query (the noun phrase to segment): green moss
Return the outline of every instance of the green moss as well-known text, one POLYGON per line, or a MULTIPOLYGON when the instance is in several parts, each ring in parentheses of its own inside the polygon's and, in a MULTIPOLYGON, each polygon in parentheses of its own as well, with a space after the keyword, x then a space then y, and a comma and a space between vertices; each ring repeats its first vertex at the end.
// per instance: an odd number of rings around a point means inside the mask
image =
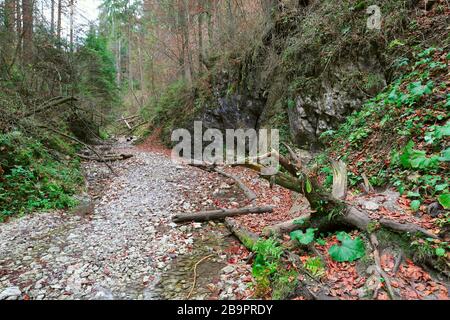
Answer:
POLYGON ((288 298, 297 289, 299 282, 298 278, 299 274, 294 270, 289 270, 283 269, 277 273, 272 281, 272 300, 284 300, 288 298))

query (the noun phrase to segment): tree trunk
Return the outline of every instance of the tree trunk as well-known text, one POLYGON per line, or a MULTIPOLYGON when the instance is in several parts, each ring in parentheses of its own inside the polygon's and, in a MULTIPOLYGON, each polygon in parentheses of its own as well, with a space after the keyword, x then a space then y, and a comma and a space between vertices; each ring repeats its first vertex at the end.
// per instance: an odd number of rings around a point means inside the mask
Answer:
POLYGON ((204 7, 204 3, 202 0, 198 2, 200 7, 201 5, 201 10, 203 11, 198 14, 198 47, 199 45, 198 54, 198 64, 199 72, 200 74, 203 68, 203 57, 205 56, 203 44, 203 18, 204 12, 203 14, 204 7))
MULTIPOLYGON (((128 39, 128 74, 130 90, 134 92, 133 74, 132 51, 132 33, 131 26, 133 22, 131 20, 133 15, 129 14, 129 19, 127 27, 128 39)), ((131 0, 128 0, 128 8, 130 8, 131 4, 131 0)))
POLYGON ((234 38, 235 30, 236 25, 235 18, 233 10, 233 5, 231 0, 227 0, 226 5, 227 5, 226 10, 227 10, 228 34, 229 39, 233 39, 234 38))
POLYGON ((6 28, 5 44, 0 51, 0 55, 3 55, 3 61, 10 65, 13 59, 14 51, 14 40, 15 36, 14 32, 15 28, 15 7, 16 5, 15 0, 6 0, 4 5, 5 15, 5 30, 6 28))
POLYGON ((137 43, 138 49, 139 66, 140 86, 140 101, 141 105, 144 105, 145 100, 144 102, 145 83, 144 70, 142 52, 141 45, 142 41, 141 38, 140 40, 141 36, 140 34, 138 37, 138 45, 137 43))
POLYGON ((54 35, 55 29, 55 0, 51 0, 51 34, 54 35))
POLYGON ((74 0, 70 0, 70 52, 73 53, 74 51, 74 0))
POLYGON ((192 57, 189 45, 190 43, 190 37, 189 20, 190 22, 189 13, 189 0, 181 0, 181 6, 180 11, 181 17, 180 21, 181 23, 182 41, 183 63, 184 68, 185 78, 189 85, 192 83, 192 57))
POLYGON ((210 49, 213 47, 214 35, 214 26, 213 21, 214 11, 214 7, 211 3, 211 0, 206 0, 207 5, 207 9, 208 31, 208 49, 210 49))
POLYGON ((59 43, 61 41, 62 25, 62 0, 58 0, 58 4, 57 21, 57 37, 59 43))
POLYGON ((23 64, 31 64, 33 57, 33 0, 22 0, 23 22, 23 64))
POLYGON ((202 222, 214 220, 222 220, 228 217, 233 217, 241 215, 254 214, 273 213, 273 207, 248 207, 250 208, 232 209, 226 209, 195 213, 187 214, 178 214, 173 216, 172 220, 177 223, 191 222, 193 221, 198 222, 202 222))

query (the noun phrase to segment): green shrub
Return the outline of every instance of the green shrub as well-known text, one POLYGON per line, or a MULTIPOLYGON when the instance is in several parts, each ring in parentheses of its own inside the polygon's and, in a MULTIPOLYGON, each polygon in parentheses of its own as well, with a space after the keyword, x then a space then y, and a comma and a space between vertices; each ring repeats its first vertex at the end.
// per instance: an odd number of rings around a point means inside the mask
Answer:
POLYGON ((40 141, 24 136, 21 132, 15 131, 10 133, 0 135, 0 163, 3 173, 0 177, 0 220, 15 215, 22 215, 37 210, 61 209, 73 206, 77 203, 72 197, 78 190, 83 180, 79 167, 79 161, 58 162, 46 150, 40 141))

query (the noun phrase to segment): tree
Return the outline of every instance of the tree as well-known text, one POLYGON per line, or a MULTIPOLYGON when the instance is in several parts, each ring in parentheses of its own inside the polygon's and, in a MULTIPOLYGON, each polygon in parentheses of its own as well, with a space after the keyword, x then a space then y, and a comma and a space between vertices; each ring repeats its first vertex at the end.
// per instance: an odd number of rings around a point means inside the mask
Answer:
POLYGON ((23 32, 23 60, 24 64, 31 64, 33 57, 33 8, 34 0, 22 0, 23 32))
POLYGON ((58 0, 57 19, 57 37, 59 43, 61 41, 62 23, 62 0, 58 0))

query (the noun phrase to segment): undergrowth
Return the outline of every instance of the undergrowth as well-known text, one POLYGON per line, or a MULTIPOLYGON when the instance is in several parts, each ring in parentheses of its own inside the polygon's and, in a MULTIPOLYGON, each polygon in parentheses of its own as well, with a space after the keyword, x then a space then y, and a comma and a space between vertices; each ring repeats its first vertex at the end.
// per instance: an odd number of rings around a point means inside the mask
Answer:
POLYGON ((397 80, 374 98, 367 102, 360 111, 354 112, 338 130, 326 132, 321 138, 328 148, 317 162, 321 178, 330 187, 332 172, 325 159, 340 157, 349 165, 349 179, 351 186, 358 190, 364 173, 374 187, 394 186, 401 194, 406 194, 411 200, 411 208, 415 211, 423 209, 422 205, 437 201, 446 209, 450 208, 449 198, 450 174, 449 166, 450 156, 450 84, 447 79, 450 68, 450 53, 436 47, 417 52, 415 62, 409 62, 409 72, 397 80))
MULTIPOLYGON (((61 209, 74 206, 77 202, 71 197, 78 192, 83 179, 80 170, 80 162, 76 160, 62 160, 51 154, 41 141, 26 136, 21 132, 15 131, 0 135, 0 222, 16 215, 23 215, 38 210, 61 209)), ((53 141, 54 144, 58 144, 61 149, 65 149, 69 153, 74 153, 73 148, 62 141, 53 141)))

